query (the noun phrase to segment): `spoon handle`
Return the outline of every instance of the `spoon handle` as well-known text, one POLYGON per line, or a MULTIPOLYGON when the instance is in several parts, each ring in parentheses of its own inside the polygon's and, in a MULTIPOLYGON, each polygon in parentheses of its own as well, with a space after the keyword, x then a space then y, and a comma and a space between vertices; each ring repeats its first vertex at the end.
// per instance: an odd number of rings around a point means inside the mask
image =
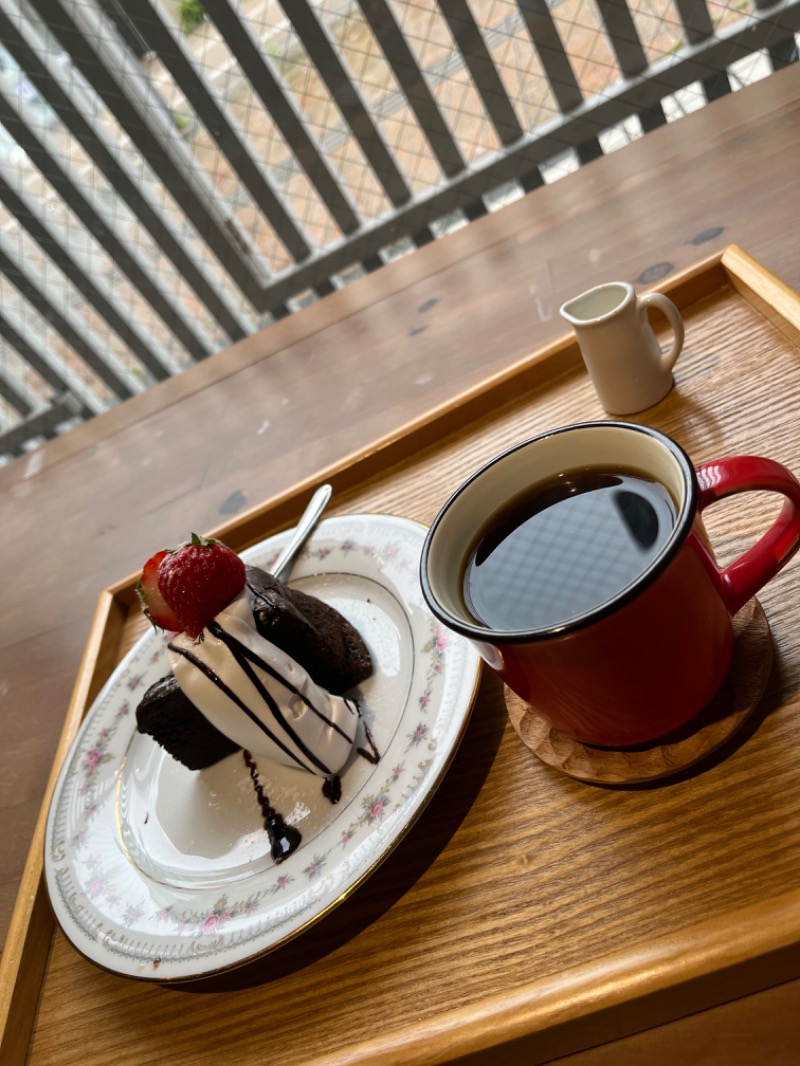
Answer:
POLYGON ((284 581, 288 576, 295 557, 318 521, 332 494, 332 487, 328 484, 323 484, 313 495, 297 526, 291 539, 280 555, 272 570, 273 576, 278 580, 284 581))

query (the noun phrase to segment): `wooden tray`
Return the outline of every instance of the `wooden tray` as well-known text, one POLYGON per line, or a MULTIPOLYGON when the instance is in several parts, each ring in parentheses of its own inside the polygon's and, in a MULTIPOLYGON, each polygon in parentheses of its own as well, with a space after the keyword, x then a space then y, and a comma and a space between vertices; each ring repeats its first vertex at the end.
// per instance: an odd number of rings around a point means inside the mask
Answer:
MULTIPOLYGON (((4 1064, 231 1063, 259 1061, 288 1064, 401 1063, 545 1061, 800 975, 800 791, 797 787, 797 753, 800 748, 800 646, 796 624, 800 593, 800 565, 796 560, 759 595, 775 642, 773 671, 758 713, 733 743, 685 776, 654 788, 606 789, 576 781, 541 763, 523 746, 507 719, 500 682, 486 671, 472 720, 448 776, 421 819, 388 860, 352 897, 305 935, 239 972, 183 988, 137 983, 104 972, 82 959, 54 928, 41 870, 43 824, 53 778, 34 838, 0 970, 0 1059, 4 1064)), ((800 472, 800 298, 734 247, 660 286, 683 311, 688 344, 676 370, 677 386, 663 402, 638 418, 675 435, 697 462, 735 453, 768 454, 800 472)), ((549 427, 603 415, 570 335, 368 449, 216 531, 238 549, 293 523, 317 480, 333 482, 337 512, 386 511, 430 523, 443 500, 478 465, 510 444, 549 427)), ((101 683, 142 628, 130 578, 102 593, 58 751, 57 768, 101 683)), ((741 552, 774 514, 774 500, 756 494, 706 512, 722 562, 741 552)))

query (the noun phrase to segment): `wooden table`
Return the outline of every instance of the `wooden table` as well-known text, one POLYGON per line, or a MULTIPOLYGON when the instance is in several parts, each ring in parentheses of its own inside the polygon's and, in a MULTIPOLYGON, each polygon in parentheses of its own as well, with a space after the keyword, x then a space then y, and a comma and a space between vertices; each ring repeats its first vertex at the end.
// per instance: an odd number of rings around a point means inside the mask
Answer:
MULTIPOLYGON (((3 619, 0 634, 0 930, 5 936, 43 791, 100 589, 135 571, 153 548, 181 540, 190 529, 209 530, 300 482, 313 483, 316 471, 360 449, 566 332, 556 311, 563 300, 602 280, 621 277, 645 289, 735 241, 794 289, 800 289, 796 228, 800 196, 800 68, 796 66, 718 102, 356 283, 0 470, 2 502, 3 619)), ((563 1060, 575 1066, 641 1061, 672 1062, 680 1052, 702 1063, 796 1063, 800 979, 563 1060)), ((607 1037, 599 1031, 586 1039, 600 1043, 607 1037)))

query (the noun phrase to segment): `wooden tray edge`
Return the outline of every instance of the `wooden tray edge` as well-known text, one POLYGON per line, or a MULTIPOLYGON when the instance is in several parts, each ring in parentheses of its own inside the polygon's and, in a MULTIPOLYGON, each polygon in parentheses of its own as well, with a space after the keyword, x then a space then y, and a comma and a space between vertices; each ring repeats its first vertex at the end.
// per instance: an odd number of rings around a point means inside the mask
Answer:
POLYGON ((45 829, 51 799, 60 769, 85 713, 113 666, 125 615, 120 605, 108 590, 103 590, 99 597, 83 656, 43 798, 0 962, 0 1062, 12 1066, 23 1065, 27 1058, 29 1041, 36 1015, 41 983, 50 949, 55 922, 50 905, 43 874, 43 860, 45 829))
MULTIPOLYGON (((114 666, 128 609, 135 600, 136 573, 101 591, 46 789, 0 963, 0 1061, 9 1066, 24 1065, 38 1008, 38 1000, 55 925, 43 878, 43 845, 47 814, 58 774, 84 715, 114 666)), ((568 335, 527 356, 403 426, 209 532, 240 550, 291 524, 298 517, 309 493, 324 480, 340 491, 377 474, 404 457, 410 447, 419 452, 484 410, 488 401, 499 406, 517 394, 521 386, 531 389, 582 364, 575 337, 568 335)), ((544 1004, 539 1012, 542 1019, 557 1006, 546 997, 548 982, 524 987, 513 999, 506 998, 482 1019, 483 1011, 449 1014, 424 1038, 398 1036, 396 1059, 392 1045, 371 1043, 347 1052, 347 1063, 409 1063, 435 1061, 442 1061, 517 1038, 518 1032, 536 1035, 546 1030, 529 1027, 536 1021, 529 1005, 544 1004)), ((800 342, 800 297, 737 245, 732 245, 657 285, 681 310, 729 284, 795 343, 800 342)), ((560 1008, 555 1025, 587 1018, 625 1003, 608 999, 601 986, 583 983, 594 967, 573 970, 569 1013, 560 1008)), ((713 945, 704 945, 696 975, 682 954, 673 957, 687 975, 678 983, 713 972, 713 945)), ((791 921, 779 946, 783 950, 800 939, 800 893, 792 895, 791 921)), ((755 934, 747 942, 746 955, 731 959, 730 966, 751 963, 771 950, 755 934)), ((642 997, 678 987, 662 967, 662 981, 630 992, 642 997)), ((761 981, 736 993, 745 994, 792 977, 800 964, 795 964, 791 974, 761 981)), ((688 927, 694 952, 705 924, 688 927)), ((761 904, 769 921, 783 896, 761 904)), ((640 1023, 607 1036, 609 1040, 647 1026, 640 1023)), ((732 998, 724 994, 717 999, 697 1003, 698 1010, 732 998)), ((657 941, 647 953, 667 949, 676 938, 670 936, 660 948, 657 941)), ((614 973, 614 960, 603 961, 602 971, 614 973)), ((745 923, 749 909, 733 912, 745 923)), ((344 1061, 335 1057, 324 1059, 324 1066, 344 1061)))
MULTIPOLYGON (((299 482, 290 489, 275 495, 206 533, 224 540, 238 551, 296 522, 308 496, 320 483, 330 482, 335 490, 344 491, 352 485, 380 473, 407 455, 410 446, 417 452, 434 444, 439 438, 484 413, 488 403, 499 406, 514 398, 523 386, 527 391, 583 365, 575 336, 571 332, 546 346, 532 352, 404 425, 299 482)), ((773 289, 784 297, 781 306, 792 306, 785 293, 800 303, 793 292, 734 244, 678 273, 657 288, 670 296, 679 308, 683 308, 713 293, 736 278, 740 269, 767 293, 773 289)), ((134 573, 109 588, 111 592, 129 604, 134 602, 134 587, 139 575, 134 573)), ((740 292, 746 299, 751 300, 752 287, 742 282, 740 292)))
POLYGON ((795 890, 737 911, 734 928, 729 914, 692 925, 642 946, 634 958, 628 950, 487 999, 391 1035, 380 1037, 314 1061, 314 1066, 414 1066, 465 1058, 471 1064, 498 1062, 500 1044, 515 1051, 507 1060, 532 1066, 702 1010, 794 977, 798 970, 796 936, 800 927, 800 890, 795 890), (692 1006, 685 1006, 686 987, 692 988, 692 1006), (754 958, 763 961, 756 974, 751 971, 754 958), (703 950, 697 951, 698 936, 703 950))
POLYGON ((731 245, 721 254, 721 264, 728 274, 734 287, 794 344, 800 344, 800 298, 791 288, 764 268, 752 257, 737 245, 731 245))

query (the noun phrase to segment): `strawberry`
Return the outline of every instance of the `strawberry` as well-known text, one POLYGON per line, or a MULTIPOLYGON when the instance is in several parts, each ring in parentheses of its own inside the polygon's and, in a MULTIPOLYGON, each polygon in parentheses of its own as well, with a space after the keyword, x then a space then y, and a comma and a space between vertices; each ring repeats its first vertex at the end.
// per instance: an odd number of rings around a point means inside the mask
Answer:
POLYGON ((219 541, 192 534, 191 541, 172 552, 168 552, 158 565, 157 572, 158 589, 165 602, 181 623, 180 628, 192 637, 197 637, 205 626, 241 592, 245 583, 245 567, 237 554, 219 541))
POLYGON ((144 565, 140 578, 136 586, 136 591, 143 611, 154 626, 171 631, 179 631, 184 627, 165 601, 158 588, 157 577, 158 568, 163 559, 170 554, 167 550, 162 550, 153 555, 144 565))

